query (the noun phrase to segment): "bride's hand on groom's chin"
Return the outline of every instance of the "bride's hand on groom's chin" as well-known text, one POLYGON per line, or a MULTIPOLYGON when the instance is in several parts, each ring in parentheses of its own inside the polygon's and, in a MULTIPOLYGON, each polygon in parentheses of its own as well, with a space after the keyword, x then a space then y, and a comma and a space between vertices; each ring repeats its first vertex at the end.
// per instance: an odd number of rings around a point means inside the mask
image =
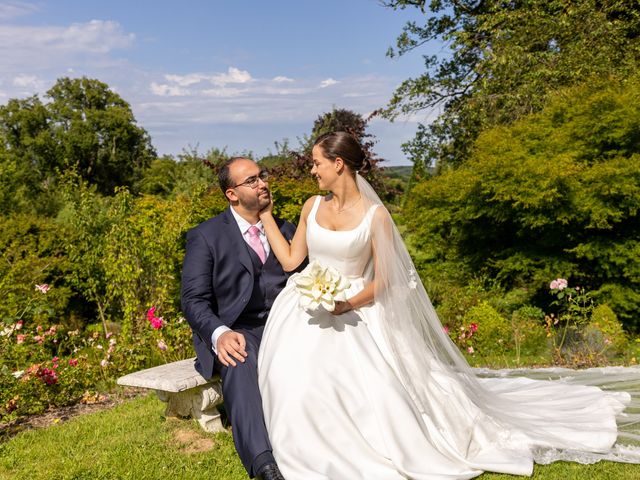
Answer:
POLYGON ((259 212, 259 216, 261 220, 262 219, 268 216, 272 215, 273 209, 273 200, 271 196, 269 204, 263 209, 259 212))

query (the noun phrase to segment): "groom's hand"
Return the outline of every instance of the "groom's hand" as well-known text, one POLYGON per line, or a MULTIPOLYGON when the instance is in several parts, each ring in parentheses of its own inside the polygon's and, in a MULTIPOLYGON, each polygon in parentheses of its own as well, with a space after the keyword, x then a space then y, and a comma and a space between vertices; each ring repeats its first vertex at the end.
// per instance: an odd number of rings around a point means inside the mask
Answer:
POLYGON ((244 335, 238 332, 230 330, 224 333, 218 338, 216 347, 218 352, 217 357, 222 364, 227 367, 230 365, 234 367, 237 365, 234 359, 243 363, 244 363, 247 354, 245 350, 246 346, 246 341, 244 335))

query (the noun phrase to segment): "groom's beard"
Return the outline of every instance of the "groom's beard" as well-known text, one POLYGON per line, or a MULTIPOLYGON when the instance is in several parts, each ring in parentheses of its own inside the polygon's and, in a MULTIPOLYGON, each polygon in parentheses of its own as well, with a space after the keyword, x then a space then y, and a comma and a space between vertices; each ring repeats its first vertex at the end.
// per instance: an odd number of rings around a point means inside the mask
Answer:
POLYGON ((267 207, 270 203, 271 202, 270 193, 269 189, 265 187, 266 188, 264 188, 258 192, 257 202, 259 209, 259 211, 261 211, 267 207))

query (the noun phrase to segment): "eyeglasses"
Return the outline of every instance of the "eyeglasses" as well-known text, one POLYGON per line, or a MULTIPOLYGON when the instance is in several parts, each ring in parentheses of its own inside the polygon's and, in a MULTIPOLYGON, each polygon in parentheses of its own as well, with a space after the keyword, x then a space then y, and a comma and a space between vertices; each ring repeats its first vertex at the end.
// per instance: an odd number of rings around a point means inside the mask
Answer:
POLYGON ((247 186, 253 189, 257 188, 260 180, 266 183, 269 178, 269 173, 265 170, 261 170, 257 176, 253 176, 246 179, 245 181, 231 187, 229 188, 236 188, 242 186, 247 186))

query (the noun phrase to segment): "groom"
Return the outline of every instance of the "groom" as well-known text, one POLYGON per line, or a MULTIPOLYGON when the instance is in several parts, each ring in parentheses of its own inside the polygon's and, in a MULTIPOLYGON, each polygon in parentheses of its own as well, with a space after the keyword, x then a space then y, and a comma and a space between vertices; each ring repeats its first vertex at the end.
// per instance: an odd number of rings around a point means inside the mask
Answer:
MULTIPOLYGON (((264 422, 257 372, 257 355, 266 319, 275 298, 285 285, 288 277, 271 251, 259 219, 259 212, 271 202, 266 173, 251 159, 236 157, 225 162, 218 174, 219 184, 230 205, 223 213, 202 223, 188 232, 182 278, 182 310, 193 331, 194 348, 197 354, 196 369, 206 378, 211 378, 215 371, 221 375, 224 403, 232 428, 236 449, 250 477, 257 476, 264 480, 277 480, 283 478, 276 464, 264 422)), ((295 226, 278 218, 277 223, 284 236, 291 241, 295 231, 295 226)))

